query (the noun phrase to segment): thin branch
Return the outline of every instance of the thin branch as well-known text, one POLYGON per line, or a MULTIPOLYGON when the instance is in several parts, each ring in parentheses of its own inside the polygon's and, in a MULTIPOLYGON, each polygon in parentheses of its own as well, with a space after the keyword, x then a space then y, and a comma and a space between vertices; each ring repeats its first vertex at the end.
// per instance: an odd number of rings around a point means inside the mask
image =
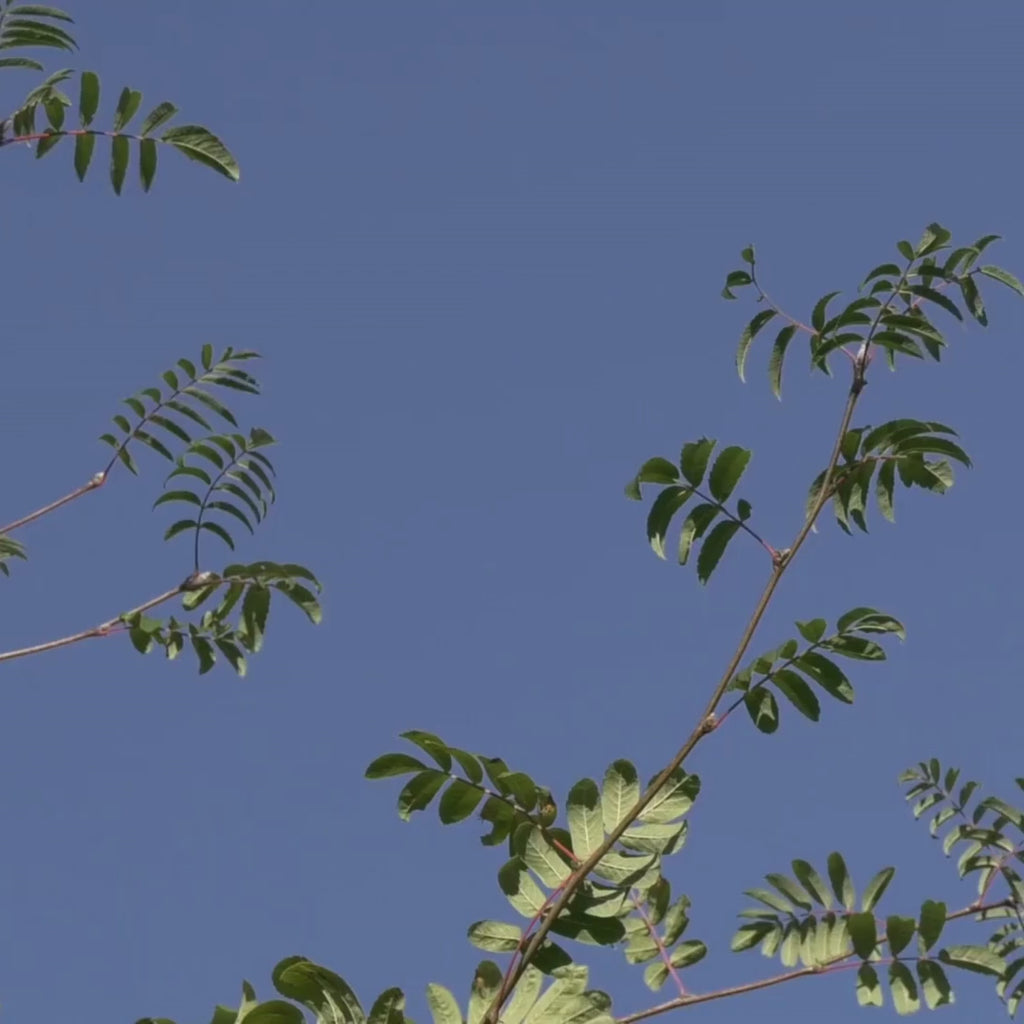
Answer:
MULTIPOLYGON (((823 964, 802 968, 764 979, 700 994, 693 993, 683 994, 672 1000, 616 1019, 618 1024, 630 1024, 671 1011, 717 1000, 758 991, 802 978, 836 973, 858 967, 865 961, 849 959, 856 954, 849 953, 823 964)), ((972 916, 981 911, 1007 905, 1007 900, 982 907, 972 906, 947 914, 946 921, 972 916)), ((881 965, 889 961, 875 961, 881 965)), ((883 945, 888 940, 882 938, 883 945)))
POLYGON ((807 967, 760 980, 701 994, 686 994, 662 1004, 616 1019, 619 1024, 630 1024, 677 1009, 766 989, 801 978, 835 972, 855 966, 854 964, 843 964, 830 967, 807 967))
POLYGON ((82 496, 103 486, 107 478, 108 469, 94 475, 89 482, 77 488, 68 494, 27 515, 20 518, 0 528, 0 535, 5 535, 16 529, 36 520, 82 496))
MULTIPOLYGON (((183 583, 114 618, 101 623, 91 628, 64 637, 28 647, 0 653, 0 662, 10 661, 19 658, 42 653, 68 646, 87 639, 103 637, 122 632, 128 628, 124 619, 147 611, 171 599, 180 593, 193 588, 191 577, 183 583)), ((206 580, 207 585, 214 580, 206 580)))

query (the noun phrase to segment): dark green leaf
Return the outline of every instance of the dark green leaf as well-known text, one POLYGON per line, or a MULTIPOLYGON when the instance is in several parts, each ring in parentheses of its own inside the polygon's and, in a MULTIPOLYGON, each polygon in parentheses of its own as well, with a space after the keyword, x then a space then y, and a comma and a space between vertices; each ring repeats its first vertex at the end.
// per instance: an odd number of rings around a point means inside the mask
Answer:
POLYGON ((389 753, 376 758, 367 768, 364 776, 369 779, 376 779, 406 774, 423 770, 429 770, 423 763, 413 756, 403 753, 389 753))
POLYGON ((433 734, 422 730, 409 730, 401 734, 402 738, 414 744, 431 756, 445 773, 450 772, 452 767, 452 758, 447 746, 440 738, 433 734))
POLYGON ((815 722, 820 719, 820 703, 808 684, 796 673, 785 669, 779 669, 772 674, 772 681, 783 695, 806 717, 815 722))
POLYGON ((153 504, 154 508, 165 503, 177 501, 183 501, 198 506, 202 505, 201 499, 193 492, 180 490, 166 492, 159 496, 153 504))
POLYGON ((760 687, 748 692, 744 698, 744 703, 756 727, 761 731, 768 734, 774 733, 778 727, 778 707, 774 697, 767 689, 760 687))
POLYGON ((39 139, 36 145, 36 158, 40 159, 53 149, 60 142, 64 136, 60 134, 48 131, 43 137, 39 139))
POLYGON ((37 61, 29 58, 19 57, 9 57, 5 58, 0 58, 0 67, 20 67, 40 71, 44 71, 44 66, 37 61))
POLYGON ((832 696, 846 703, 853 703, 853 689, 848 680, 836 664, 815 651, 809 651, 794 660, 794 665, 810 677, 832 696))
POLYGON ((959 284, 966 308, 975 320, 983 326, 987 326, 988 320, 983 300, 973 278, 968 275, 959 279, 959 284))
POLYGON ((813 620, 795 622, 796 627, 804 639, 810 643, 814 644, 821 640, 827 629, 827 623, 825 619, 818 618, 813 620))
POLYGON ((918 923, 918 930, 922 951, 927 951, 932 948, 940 936, 945 925, 947 910, 945 903, 927 900, 922 905, 918 923))
MULTIPOLYGON (((865 660, 880 661, 886 658, 885 651, 879 644, 859 637, 847 636, 833 638, 824 642, 823 647, 833 653, 856 660, 865 660)), ((852 687, 849 692, 852 701, 852 687)))
POLYGON ((791 862, 794 874, 811 897, 818 903, 826 909, 830 908, 832 904, 832 897, 823 880, 810 863, 805 860, 796 859, 791 862))
POLYGON ((121 132, 135 115, 142 100, 142 93, 125 87, 120 94, 114 117, 113 132, 121 132))
POLYGON ((759 332, 776 314, 774 310, 764 310, 755 315, 744 330, 740 340, 736 356, 736 363, 738 374, 741 380, 745 382, 745 363, 750 346, 754 338, 759 332))
POLYGON ((893 498, 896 468, 894 461, 888 460, 882 463, 877 475, 875 488, 877 503, 882 514, 888 521, 894 521, 894 511, 893 498))
POLYGON ((77 135, 75 139, 74 167, 79 180, 84 181, 92 156, 95 146, 95 135, 91 134, 77 135))
POLYGON ((898 278, 901 273, 899 266, 892 263, 885 263, 874 268, 865 278, 860 287, 863 288, 867 283, 876 278, 881 277, 887 277, 898 278))
POLYGON ((149 192, 155 176, 157 165, 157 148, 155 140, 144 138, 139 141, 139 163, 141 183, 144 191, 149 192))
POLYGON ((111 141, 111 168, 110 173, 111 181, 115 194, 120 195, 126 175, 130 154, 128 137, 121 135, 115 135, 111 141))
POLYGON ((724 287, 721 294, 726 299, 735 299, 735 295, 731 292, 733 288, 742 287, 751 284, 753 279, 747 271, 738 270, 729 273, 724 287))
POLYGON ((150 134, 152 131, 161 126, 177 113, 177 108, 172 104, 168 102, 162 102, 155 107, 145 118, 141 127, 139 130, 139 134, 144 137, 150 134))
POLYGON ((711 531, 702 546, 697 561, 697 573, 699 581, 705 584, 716 567, 730 540, 740 528, 740 523, 733 520, 719 522, 711 531))
POLYGON ((829 855, 827 863, 829 877, 835 897, 847 911, 853 911, 856 904, 856 895, 853 883, 845 862, 840 852, 833 852, 829 855))
POLYGON ((215 170, 231 180, 235 181, 239 179, 240 173, 237 162, 221 141, 205 128, 195 125, 183 125, 167 129, 161 137, 162 141, 168 143, 188 157, 215 170))
POLYGON ((895 331, 880 330, 872 338, 872 343, 882 348, 917 358, 924 358, 916 341, 909 336, 895 331))
POLYGON ((47 115, 47 118, 51 128, 56 132, 60 132, 63 127, 65 118, 65 109, 63 103, 55 97, 51 97, 44 100, 42 105, 47 115))
POLYGON ((401 989, 391 988, 384 991, 374 1002, 368 1018, 368 1024, 403 1024, 406 1020, 404 1015, 405 999, 401 989))
POLYGON ((829 293, 821 298, 816 304, 812 312, 811 325, 818 334, 822 333, 826 320, 826 312, 828 304, 834 297, 840 293, 838 291, 829 293))
POLYGON ((847 914, 846 919, 847 930, 855 952, 862 960, 870 959, 874 953, 878 942, 875 917, 869 910, 854 914, 847 914))
POLYGON ((782 371, 785 354, 789 344, 797 330, 796 325, 788 325, 780 330, 776 337, 769 360, 768 373, 773 394, 777 399, 781 399, 781 393, 782 371))
POLYGON ((721 451, 717 457, 711 471, 709 478, 709 488, 714 499, 719 502, 727 500, 744 472, 750 460, 751 452, 737 446, 729 446, 721 451))
POLYGON ((685 444, 681 452, 680 467, 685 480, 693 487, 699 487, 703 480, 709 459, 716 443, 713 439, 703 438, 699 441, 685 444))
POLYGON ((658 457, 647 460, 642 466, 634 479, 626 488, 626 495, 638 501, 641 496, 640 485, 644 483, 669 484, 676 484, 679 474, 678 468, 667 459, 658 457))
POLYGON ((702 503, 694 508, 684 521, 680 534, 678 554, 679 564, 686 564, 692 547, 693 541, 701 536, 720 511, 720 506, 706 503, 702 503))
POLYGON ((938 305, 962 322, 963 317, 956 305, 944 294, 925 285, 919 284, 908 284, 907 288, 912 294, 938 305))
POLYGON ((163 540, 168 540, 181 533, 187 530, 195 529, 198 525, 196 520, 184 519, 173 523, 165 532, 163 540))
POLYGON ((731 951, 736 952, 743 951, 754 947, 767 935, 779 928, 776 923, 768 921, 756 921, 740 927, 731 941, 730 946, 731 951))
MULTIPOLYGON (((359 1002, 353 991, 343 979, 331 971, 303 957, 293 956, 280 961, 273 969, 272 982, 279 993, 309 1008, 324 1021, 333 1024, 363 1024, 365 1015, 359 1002)), ((252 1012, 244 1017, 247 1021, 252 1019, 252 1012)))
POLYGON ((659 558, 665 558, 665 539, 673 517, 693 493, 689 488, 674 486, 670 486, 663 489, 653 503, 647 519, 647 534, 650 545, 659 558))
POLYGON ((897 955, 905 949, 915 933, 915 922, 913 918, 891 915, 886 920, 886 934, 892 954, 897 955))
POLYGON ((439 804, 439 814, 442 824, 452 824, 463 820, 471 815, 476 809, 484 795, 480 789, 460 779, 454 779, 441 797, 439 804))
POLYGON ((88 127, 91 123, 99 106, 100 86, 98 77, 94 72, 86 71, 81 73, 80 85, 79 115, 81 127, 88 127))
POLYGON ((1018 294, 1024 297, 1024 285, 1012 274, 1004 269, 994 265, 984 265, 978 268, 978 272, 1005 285, 1013 290, 1018 294))
POLYGON ((205 520, 200 525, 200 529, 212 533, 226 543, 231 550, 234 550, 234 542, 230 535, 224 527, 219 524, 209 520, 205 520))
POLYGON ((444 785, 448 778, 445 773, 433 770, 426 770, 415 775, 406 785, 401 792, 398 799, 398 812, 401 819, 407 821, 414 812, 425 809, 444 785))

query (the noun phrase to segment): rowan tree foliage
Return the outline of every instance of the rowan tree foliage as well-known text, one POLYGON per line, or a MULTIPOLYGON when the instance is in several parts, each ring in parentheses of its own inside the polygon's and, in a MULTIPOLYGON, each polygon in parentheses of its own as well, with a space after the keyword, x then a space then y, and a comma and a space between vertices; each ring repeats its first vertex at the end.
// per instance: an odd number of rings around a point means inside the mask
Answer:
MULTIPOLYGON (((494 958, 479 962, 462 1003, 445 986, 430 985, 426 997, 435 1024, 626 1024, 779 985, 836 975, 864 1007, 890 1004, 900 1015, 951 1004, 959 971, 985 974, 1012 1017, 1024 998, 1024 810, 930 757, 899 777, 914 817, 925 820, 968 895, 938 894, 915 907, 892 906, 886 895, 896 867, 850 864, 838 850, 819 865, 797 858, 788 866, 752 864, 730 951, 712 950, 700 937, 702 923, 721 911, 688 894, 685 872, 669 877, 670 859, 688 840, 688 813, 701 794, 701 781, 686 765, 700 743, 726 742, 745 712, 754 728, 783 738, 784 720, 795 712, 816 723, 831 700, 846 705, 863 663, 885 661, 887 645, 905 637, 904 625, 886 609, 857 606, 834 618, 810 607, 788 637, 761 637, 761 623, 783 577, 793 571, 808 537, 830 510, 841 531, 866 533, 873 510, 891 521, 901 487, 944 493, 970 459, 950 425, 907 417, 876 423, 862 419, 866 384, 879 371, 911 372, 915 360, 941 360, 950 319, 987 326, 982 288, 993 282, 1024 296, 1024 285, 987 259, 995 234, 961 245, 934 222, 916 243, 899 241, 894 256, 871 269, 845 300, 830 292, 801 320, 789 314, 763 291, 753 246, 726 279, 724 298, 749 297, 757 309, 740 334, 736 365, 742 380, 751 349, 769 336, 768 385, 780 396, 786 360, 802 346, 812 372, 848 381, 831 447, 809 474, 805 510, 786 545, 773 544, 760 532, 752 500, 737 495, 753 453, 739 444, 701 437, 682 443, 679 456, 648 458, 625 488, 629 499, 649 502, 645 534, 656 556, 694 566, 698 582, 706 585, 729 550, 764 559, 767 579, 719 679, 709 682, 706 705, 673 756, 646 782, 626 756, 557 796, 520 768, 417 730, 404 733, 407 749, 379 756, 365 771, 368 779, 403 779, 397 809, 403 820, 434 805, 442 823, 483 822, 482 844, 498 853, 497 883, 510 905, 509 919, 470 923, 468 941, 494 958), (673 989, 669 999, 623 1014, 591 980, 586 955, 589 946, 618 946, 652 991, 673 989), (726 989, 702 990, 694 967, 706 958, 756 950, 780 965, 774 976, 738 982, 726 989)), ((209 544, 235 547, 238 525, 253 533, 276 498, 269 431, 241 427, 227 398, 258 394, 252 352, 204 346, 195 360, 181 358, 152 385, 127 398, 100 440, 108 449, 105 463, 85 485, 0 529, 0 569, 6 575, 27 554, 18 530, 136 469, 136 456, 146 448, 169 465, 154 509, 176 512, 164 539, 188 538, 184 580, 93 628, 0 655, 4 661, 97 637, 123 634, 143 653, 160 647, 171 659, 190 647, 204 673, 221 657, 239 672, 262 643, 274 591, 293 601, 314 623, 320 619, 317 577, 297 564, 261 561, 209 569, 209 544), (150 613, 173 600, 181 611, 162 620, 150 613)), ((93 128, 101 91, 95 73, 78 75, 78 128, 64 127, 71 100, 60 88, 72 71, 50 73, 5 123, 0 146, 26 144, 40 157, 73 136, 75 171, 84 177, 98 137, 110 138, 112 186, 121 192, 134 144, 143 189, 151 187, 161 142, 235 180, 238 166, 225 146, 207 130, 192 124, 154 134, 176 111, 168 102, 154 107, 135 135, 124 131, 141 107, 141 93, 122 89, 108 129, 93 128)), ((324 1024, 404 1024, 406 999, 399 988, 388 989, 364 1008, 351 987, 334 971, 296 955, 280 961, 270 975, 277 997, 262 1001, 247 981, 237 1007, 217 1006, 212 1024, 299 1024, 311 1017, 324 1024)), ((4 1, 0 10, 0 50, 32 48, 74 49, 69 16, 52 8, 4 1)), ((44 70, 35 57, 4 56, 0 67, 44 70)))
MULTIPOLYGON (((234 409, 236 399, 258 395, 261 388, 252 368, 258 353, 203 345, 193 358, 181 357, 152 384, 125 398, 99 440, 107 450, 90 480, 61 497, 0 527, 0 570, 6 577, 28 553, 20 538, 23 528, 106 485, 116 476, 139 473, 136 458, 146 449, 169 464, 154 509, 175 508, 179 516, 166 527, 164 539, 188 538, 181 580, 107 619, 68 636, 47 639, 0 654, 0 662, 37 654, 89 639, 124 634, 141 653, 160 648, 171 659, 190 648, 204 673, 220 658, 244 675, 248 656, 261 650, 274 592, 292 601, 314 622, 320 621, 319 582, 311 571, 297 564, 262 560, 210 568, 223 554, 210 546, 225 545, 233 554, 239 529, 254 533, 275 500, 274 467, 268 452, 275 440, 263 426, 243 427, 234 409), (175 600, 181 610, 163 619, 154 613, 175 600)), ((194 123, 163 128, 178 112, 172 102, 157 103, 134 133, 127 130, 142 107, 142 92, 126 87, 121 90, 107 128, 94 126, 102 92, 95 72, 63 69, 48 74, 0 125, 0 147, 30 149, 38 159, 53 151, 66 136, 74 140, 73 164, 77 176, 83 180, 91 165, 98 137, 110 140, 109 178, 116 194, 122 191, 134 148, 142 188, 148 191, 154 181, 160 144, 169 147, 233 180, 239 179, 238 165, 227 147, 209 130, 194 123), (74 103, 61 86, 77 80, 78 100, 74 103), (78 127, 68 126, 68 111, 76 109, 78 127)), ((2 0, 0 16, 0 69, 45 70, 37 56, 6 55, 8 51, 76 51, 69 14, 51 7, 2 0)))

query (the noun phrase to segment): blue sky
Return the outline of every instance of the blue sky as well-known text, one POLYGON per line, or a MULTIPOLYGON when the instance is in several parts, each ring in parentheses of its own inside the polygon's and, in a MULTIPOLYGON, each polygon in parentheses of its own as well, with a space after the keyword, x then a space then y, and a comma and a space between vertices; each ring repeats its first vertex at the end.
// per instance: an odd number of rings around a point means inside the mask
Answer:
MULTIPOLYGON (((320 4, 294 14, 281 4, 148 5, 79 5, 80 66, 100 72, 106 117, 125 82, 221 133, 244 167, 238 187, 164 153, 153 194, 111 195, 102 151, 85 186, 75 181, 66 145, 38 164, 21 148, 5 149, 4 519, 11 519, 87 480, 106 458, 97 440, 121 400, 206 342, 260 349, 265 396, 245 406, 247 419, 279 436, 280 498, 264 528, 239 554, 309 563, 325 581, 325 623, 317 630, 283 607, 247 679, 138 656, 125 641, 99 641, 5 666, 0 738, 5 869, 0 874, 0 1001, 10 1021, 43 1021, 68 1004, 81 1022, 128 1021, 149 1013, 202 1022, 248 978, 267 999, 272 964, 298 952, 340 971, 368 1004, 385 986, 402 985, 420 1022, 429 980, 466 995, 479 954, 463 938, 470 921, 511 915, 494 881, 501 854, 479 848, 472 824, 443 830, 431 812, 403 825, 393 812, 398 786, 362 780, 365 765, 411 727, 510 761, 559 793, 624 756, 651 775, 688 734, 749 613, 767 570, 761 552, 737 539, 708 588, 646 548, 643 508, 622 498, 622 486, 643 460, 706 434, 756 451, 742 489, 766 535, 782 546, 798 526, 806 487, 826 457, 844 396, 843 382, 810 377, 794 358, 781 405, 770 396, 759 346, 745 387, 733 371, 734 344, 753 308, 717 294, 741 247, 755 241, 768 289, 799 316, 825 291, 855 288, 865 271, 937 219, 967 242, 990 230, 1006 235, 996 262, 1024 270, 1024 220, 1019 203, 1022 12, 1008 5, 776 4, 320 4)), ((736 715, 688 764, 705 778, 687 846, 668 867, 674 887, 695 900, 690 934, 713 948, 690 982, 700 991, 771 975, 779 966, 726 951, 746 889, 799 856, 818 864, 841 849, 860 885, 886 863, 900 868, 884 908, 913 915, 926 896, 962 906, 974 896, 906 811, 895 776, 916 759, 939 756, 1012 800, 1020 765, 1019 484, 1015 473, 1024 307, 993 286, 989 331, 951 329, 948 360, 873 374, 858 422, 908 415, 952 423, 977 462, 946 498, 904 494, 896 523, 850 539, 827 521, 787 578, 754 648, 773 647, 802 619, 874 604, 906 620, 910 637, 885 666, 853 667, 856 705, 829 704, 816 727, 788 713, 773 738, 736 715)), ((22 533, 32 559, 5 582, 4 649, 88 627, 176 583, 189 569, 185 540, 161 544, 166 517, 149 511, 165 472, 158 459, 22 533)), ((801 982, 695 1010, 703 1020, 859 1019, 850 976, 801 982)), ((616 950, 593 954, 594 978, 624 1014, 657 1000, 616 950)), ((960 1000, 945 1022, 1000 1014, 989 985, 958 977, 960 1000)), ((34 84, 28 72, 3 73, 9 108, 34 84)))

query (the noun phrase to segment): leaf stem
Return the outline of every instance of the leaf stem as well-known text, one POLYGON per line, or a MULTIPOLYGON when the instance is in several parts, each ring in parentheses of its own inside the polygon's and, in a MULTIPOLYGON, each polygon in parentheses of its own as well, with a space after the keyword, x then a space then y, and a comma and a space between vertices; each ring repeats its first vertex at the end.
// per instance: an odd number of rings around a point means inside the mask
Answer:
POLYGON ((762 301, 779 316, 786 320, 793 326, 813 336, 818 333, 813 328, 794 318, 788 314, 772 300, 762 287, 756 276, 753 266, 751 266, 751 281, 757 292, 760 301, 762 301))
POLYGON ((656 946, 661 960, 677 988, 680 998, 686 998, 688 994, 684 983, 678 970, 672 962, 670 953, 651 920, 644 907, 642 898, 638 890, 632 890, 631 897, 634 907, 643 923, 648 936, 656 946))

